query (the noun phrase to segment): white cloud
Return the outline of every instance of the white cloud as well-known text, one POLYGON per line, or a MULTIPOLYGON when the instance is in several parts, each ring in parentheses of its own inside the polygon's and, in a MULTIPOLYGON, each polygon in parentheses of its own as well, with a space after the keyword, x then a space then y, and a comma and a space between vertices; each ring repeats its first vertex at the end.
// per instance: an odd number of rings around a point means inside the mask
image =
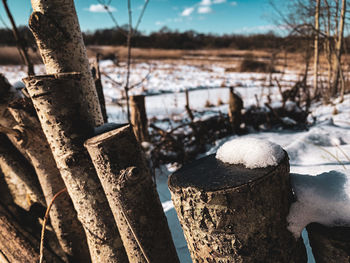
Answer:
POLYGON ((226 3, 226 0, 213 0, 213 4, 219 4, 226 3))
MULTIPOLYGON (((91 4, 89 8, 85 8, 85 10, 96 13, 102 13, 107 12, 104 6, 105 5, 99 4, 91 4)), ((116 8, 112 6, 108 6, 108 10, 111 12, 114 12, 118 10, 116 8)))
POLYGON ((202 0, 199 4, 199 5, 204 6, 210 6, 212 4, 211 0, 202 0))
POLYGON ((181 16, 190 16, 193 12, 195 8, 193 7, 187 7, 189 8, 185 8, 181 14, 181 16))
POLYGON ((235 1, 234 1, 229 4, 232 6, 237 6, 238 3, 235 1))
POLYGON ((155 24, 157 26, 161 26, 165 24, 164 22, 160 21, 156 21, 155 24))
POLYGON ((209 6, 201 6, 199 7, 198 8, 198 13, 201 14, 207 14, 212 12, 213 11, 211 7, 209 6))

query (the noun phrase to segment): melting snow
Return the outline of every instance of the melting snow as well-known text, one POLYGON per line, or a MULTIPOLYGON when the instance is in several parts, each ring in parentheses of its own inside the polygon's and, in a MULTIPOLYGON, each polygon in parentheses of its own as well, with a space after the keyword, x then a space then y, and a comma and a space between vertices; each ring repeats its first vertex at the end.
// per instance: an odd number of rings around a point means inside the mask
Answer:
POLYGON ((291 174, 293 188, 298 202, 293 203, 290 209, 290 212, 287 218, 289 224, 288 229, 292 232, 295 237, 299 237, 302 231, 309 223, 316 222, 328 226, 350 226, 350 171, 332 171, 315 176, 296 174, 291 174))

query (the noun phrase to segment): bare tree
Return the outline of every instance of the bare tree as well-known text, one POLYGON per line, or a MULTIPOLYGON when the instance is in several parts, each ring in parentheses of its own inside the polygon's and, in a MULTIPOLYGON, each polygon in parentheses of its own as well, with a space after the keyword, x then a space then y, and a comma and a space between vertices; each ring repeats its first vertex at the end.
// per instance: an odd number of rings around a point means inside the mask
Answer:
POLYGON ((313 91, 315 97, 318 91, 318 76, 319 56, 319 35, 320 23, 319 25, 320 20, 319 15, 320 17, 320 0, 316 0, 315 15, 315 30, 314 49, 314 81, 313 85, 314 93, 313 91))
MULTIPOLYGON (((336 27, 336 31, 337 35, 335 35, 335 41, 334 54, 334 59, 333 63, 334 63, 333 69, 334 67, 334 72, 332 84, 332 88, 331 95, 334 96, 336 95, 338 91, 339 81, 340 78, 343 78, 342 73, 341 63, 342 53, 343 42, 344 32, 345 21, 346 11, 346 0, 342 0, 341 12, 340 16, 339 27, 336 27)), ((336 20, 336 26, 338 26, 338 20, 336 20)), ((336 14, 338 13, 337 11, 336 14)))
MULTIPOLYGON (((141 22, 149 2, 149 0, 145 0, 145 2, 136 23, 135 27, 133 27, 132 11, 131 4, 131 0, 128 0, 128 31, 126 35, 127 39, 127 67, 126 78, 124 83, 123 86, 125 94, 127 106, 127 112, 128 122, 130 123, 131 122, 130 115, 130 103, 129 92, 132 87, 134 87, 134 85, 130 85, 131 64, 132 52, 132 38, 136 31, 137 32, 139 26, 141 22)), ((109 7, 111 0, 106 1, 104 0, 96 0, 104 7, 106 11, 109 15, 114 23, 116 28, 120 29, 119 23, 118 23, 116 18, 114 16, 109 7)))

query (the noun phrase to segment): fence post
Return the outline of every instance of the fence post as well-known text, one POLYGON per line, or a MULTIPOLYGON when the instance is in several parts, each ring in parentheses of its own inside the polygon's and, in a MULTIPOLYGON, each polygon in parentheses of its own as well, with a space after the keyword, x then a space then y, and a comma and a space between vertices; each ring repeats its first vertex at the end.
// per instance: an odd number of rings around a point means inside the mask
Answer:
POLYGON ((241 111, 243 108, 243 102, 242 100, 238 95, 234 93, 234 91, 233 87, 230 87, 229 96, 229 109, 228 113, 230 122, 231 123, 232 131, 236 133, 239 131, 241 122, 242 122, 242 116, 241 111))
POLYGON ((145 106, 145 96, 143 95, 133 95, 135 96, 130 96, 131 114, 131 123, 133 127, 134 132, 138 141, 140 142, 149 140, 148 125, 148 121, 145 106))
POLYGON ((289 176, 289 163, 287 153, 284 159, 278 166, 255 169, 248 169, 241 165, 232 165, 223 163, 211 155, 198 160, 171 175, 168 182, 173 202, 186 238, 193 262, 283 262, 287 263, 292 262, 298 263, 306 262, 305 249, 301 239, 296 240, 287 229, 287 223, 286 219, 292 199, 292 194, 289 176))
POLYGON ((350 262, 350 227, 329 227, 322 225, 318 223, 312 223, 307 226, 307 229, 310 243, 314 257, 317 263, 340 262, 350 262))

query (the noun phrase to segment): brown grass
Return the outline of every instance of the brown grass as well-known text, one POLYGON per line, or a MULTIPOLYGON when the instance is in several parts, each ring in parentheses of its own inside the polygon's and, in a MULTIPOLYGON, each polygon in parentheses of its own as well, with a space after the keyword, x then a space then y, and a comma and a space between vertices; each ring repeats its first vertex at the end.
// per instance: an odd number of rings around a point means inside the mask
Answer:
MULTIPOLYGON (((0 65, 22 65, 23 63, 20 56, 18 51, 16 47, 0 47, 0 65)), ((30 58, 31 58, 34 63, 34 64, 38 64, 42 63, 42 61, 40 55, 37 53, 33 53, 30 49, 29 54, 30 58)))

